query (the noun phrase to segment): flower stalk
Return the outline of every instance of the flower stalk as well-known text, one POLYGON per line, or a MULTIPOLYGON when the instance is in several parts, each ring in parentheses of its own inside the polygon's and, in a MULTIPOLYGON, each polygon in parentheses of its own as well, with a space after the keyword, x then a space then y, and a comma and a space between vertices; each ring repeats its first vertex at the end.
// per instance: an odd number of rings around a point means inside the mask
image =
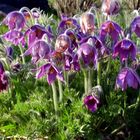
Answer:
POLYGON ((84 86, 85 94, 88 94, 88 78, 87 71, 85 70, 83 70, 84 78, 84 86))
POLYGON ((25 59, 23 53, 23 48, 20 44, 19 47, 20 51, 23 64, 27 63, 25 61, 25 59))
POLYGON ((53 95, 54 108, 56 116, 57 119, 58 115, 58 103, 57 92, 55 82, 54 82, 51 84, 53 95))
POLYGON ((97 66, 97 85, 101 85, 101 62, 98 61, 97 66))
POLYGON ((63 99, 63 90, 62 83, 58 78, 58 82, 59 92, 59 102, 61 103, 63 99))
POLYGON ((87 84, 88 88, 88 92, 87 90, 88 93, 92 88, 92 78, 91 80, 92 76, 92 73, 90 69, 88 71, 88 79, 87 77, 88 83, 87 81, 88 85, 87 84))

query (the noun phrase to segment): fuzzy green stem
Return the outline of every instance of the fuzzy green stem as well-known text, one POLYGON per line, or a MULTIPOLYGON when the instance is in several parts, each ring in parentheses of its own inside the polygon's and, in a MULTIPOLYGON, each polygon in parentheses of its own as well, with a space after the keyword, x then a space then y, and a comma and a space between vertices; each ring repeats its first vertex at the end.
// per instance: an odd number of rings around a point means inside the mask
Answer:
POLYGON ((23 53, 23 49, 21 45, 19 46, 20 50, 21 56, 23 64, 25 64, 25 59, 23 53))
POLYGON ((63 98, 63 92, 62 83, 59 79, 58 81, 59 93, 59 102, 62 102, 63 98))
POLYGON ((92 80, 91 82, 92 74, 90 68, 88 71, 88 80, 87 78, 88 82, 88 93, 92 88, 92 80))
POLYGON ((85 94, 88 94, 88 82, 87 71, 85 70, 83 70, 84 78, 84 84, 85 94))
POLYGON ((108 61, 107 67, 106 70, 106 75, 107 81, 107 85, 109 85, 109 75, 111 64, 111 56, 109 56, 108 61))
POLYGON ((55 83, 54 82, 50 85, 52 86, 53 96, 54 107, 55 111, 56 117, 58 116, 58 103, 57 92, 55 83))
POLYGON ((66 88, 70 89, 69 88, 69 76, 67 71, 64 71, 64 76, 66 83, 66 88))
POLYGON ((98 61, 97 66, 97 85, 101 85, 101 62, 98 61))

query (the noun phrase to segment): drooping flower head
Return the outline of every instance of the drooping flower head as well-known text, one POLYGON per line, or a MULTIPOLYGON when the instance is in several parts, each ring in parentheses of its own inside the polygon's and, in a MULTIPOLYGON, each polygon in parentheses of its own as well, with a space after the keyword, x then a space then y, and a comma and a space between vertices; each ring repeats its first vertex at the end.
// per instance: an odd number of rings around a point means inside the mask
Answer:
POLYGON ((92 34, 94 32, 95 20, 94 22, 95 18, 94 20, 94 14, 90 12, 86 12, 82 14, 80 18, 80 25, 81 29, 84 34, 92 34))
POLYGON ((2 63, 0 61, 0 92, 7 89, 8 85, 8 77, 6 76, 4 68, 2 63))
POLYGON ((32 62, 34 63, 38 61, 40 59, 49 59, 51 48, 46 41, 42 40, 37 40, 37 41, 33 43, 29 49, 27 49, 23 55, 31 55, 32 57, 32 62))
POLYGON ((11 47, 7 47, 5 48, 6 58, 7 56, 10 61, 13 59, 13 53, 14 51, 12 47, 10 46, 11 47))
POLYGON ((66 51, 67 49, 71 47, 71 41, 69 37, 66 33, 59 35, 56 40, 55 46, 55 50, 58 52, 62 53, 66 51))
POLYGON ((36 75, 36 78, 40 78, 44 76, 47 76, 47 80, 49 84, 52 84, 56 79, 57 77, 60 81, 64 81, 64 79, 62 73, 54 64, 50 63, 49 63, 47 64, 46 64, 42 66, 38 69, 38 71, 36 75))
POLYGON ((61 16, 61 20, 58 26, 58 33, 60 34, 64 33, 66 29, 71 28, 75 27, 73 28, 79 28, 79 25, 76 19, 77 18, 69 17, 68 17, 62 14, 61 16))
POLYGON ((73 53, 65 53, 64 56, 64 69, 67 71, 74 70, 75 71, 79 71, 80 70, 80 66, 79 61, 77 54, 76 55, 73 51, 73 53))
POLYGON ((113 42, 117 42, 120 34, 122 33, 122 30, 120 26, 116 23, 112 21, 105 21, 107 22, 103 23, 100 29, 100 38, 102 42, 105 42, 106 37, 109 35, 111 38, 113 42))
POLYGON ((100 56, 100 54, 103 55, 105 51, 106 48, 104 46, 102 42, 98 37, 94 36, 87 36, 89 37, 82 38, 82 39, 79 43, 80 45, 86 42, 90 39, 92 41, 92 45, 94 45, 94 46, 98 52, 99 54, 100 56))
POLYGON ((122 62, 123 62, 129 58, 130 56, 134 61, 136 57, 136 45, 130 40, 125 38, 125 39, 122 40, 115 44, 113 52, 113 56, 115 59, 118 55, 121 61, 122 62))
POLYGON ((71 41, 71 44, 69 48, 69 52, 71 49, 71 51, 75 49, 76 48, 78 48, 77 39, 77 34, 76 36, 75 31, 71 30, 67 30, 65 31, 66 35, 68 35, 71 41))
POLYGON ((3 21, 3 24, 6 24, 9 28, 11 30, 17 30, 21 31, 24 27, 26 22, 24 16, 21 12, 17 11, 12 11, 14 12, 11 12, 7 15, 3 21))
POLYGON ((89 95, 85 97, 84 100, 84 104, 86 105, 87 109, 91 111, 91 112, 95 112, 98 108, 99 101, 98 98, 93 95, 89 95))
POLYGON ((95 66, 96 68, 97 58, 97 54, 96 50, 93 45, 92 43, 92 39, 91 38, 85 43, 81 44, 81 45, 78 49, 77 53, 79 58, 81 58, 85 65, 91 66, 95 66))
POLYGON ((123 92, 125 90, 129 87, 133 87, 132 88, 136 89, 140 88, 140 78, 134 70, 130 68, 126 67, 122 69, 118 75, 116 81, 116 86, 117 90, 119 88, 121 88, 123 92))
POLYGON ((29 48, 31 44, 32 45, 35 41, 42 39, 43 36, 46 35, 48 39, 48 40, 53 38, 53 35, 50 31, 49 29, 49 31, 44 27, 40 25, 34 25, 26 31, 25 35, 27 35, 28 40, 28 44, 29 48))
POLYGON ((106 15, 112 15, 116 14, 120 11, 121 5, 120 4, 120 0, 103 0, 102 7, 102 12, 106 15))
POLYGON ((131 31, 134 32, 135 32, 135 33, 139 38, 140 36, 140 16, 136 16, 138 17, 135 17, 131 23, 130 28, 131 26, 131 31))
POLYGON ((6 41, 7 41, 17 46, 18 45, 20 44, 24 47, 26 43, 25 44, 25 39, 23 33, 21 31, 15 30, 11 30, 7 32, 2 36, 6 41))

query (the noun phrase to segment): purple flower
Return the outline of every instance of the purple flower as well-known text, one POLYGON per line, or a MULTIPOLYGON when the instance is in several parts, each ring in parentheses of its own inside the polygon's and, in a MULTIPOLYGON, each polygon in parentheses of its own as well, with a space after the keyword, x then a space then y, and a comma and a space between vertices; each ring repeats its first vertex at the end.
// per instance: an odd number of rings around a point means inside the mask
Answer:
POLYGON ((137 74, 133 69, 129 68, 125 67, 127 68, 123 68, 118 75, 116 81, 116 86, 117 90, 119 88, 121 88, 123 92, 125 90, 129 87, 133 87, 131 88, 138 89, 140 86, 140 78, 137 74))
POLYGON ((96 68, 97 58, 97 54, 96 49, 95 49, 93 44, 92 43, 92 39, 91 38, 85 43, 81 44, 81 45, 78 49, 77 53, 79 58, 82 58, 83 61, 85 65, 91 66, 89 65, 93 66, 93 64, 96 68))
POLYGON ((5 51, 6 53, 6 55, 9 59, 11 61, 13 57, 13 51, 14 51, 12 47, 6 47, 5 51))
POLYGON ((117 14, 120 10, 121 7, 120 4, 119 0, 103 0, 102 7, 102 12, 106 15, 112 15, 117 14))
POLYGON ((21 12, 17 11, 12 11, 14 12, 11 12, 7 15, 3 21, 3 23, 7 25, 8 26, 10 30, 19 30, 19 31, 23 29, 25 25, 26 22, 24 16, 21 12))
POLYGON ((98 37, 94 36, 87 36, 89 37, 82 38, 82 39, 79 43, 80 45, 86 42, 91 38, 91 40, 94 46, 98 52, 99 53, 102 55, 104 54, 106 48, 104 46, 102 42, 98 37))
POLYGON ((31 13, 30 13, 27 11, 23 11, 23 14, 26 20, 30 20, 31 19, 31 15, 30 14, 32 14, 33 18, 39 19, 38 18, 40 17, 40 13, 36 11, 32 11, 31 9, 31 13))
POLYGON ((22 55, 31 55, 32 56, 32 60, 34 64, 36 62, 40 59, 48 59, 49 57, 49 56, 51 49, 49 45, 48 46, 48 42, 47 44, 46 41, 41 40, 37 40, 37 41, 33 43, 29 49, 25 51, 26 52, 22 55))
POLYGON ((26 43, 25 44, 25 39, 23 33, 17 30, 11 30, 9 31, 2 36, 6 41, 8 41, 17 46, 18 45, 20 44, 24 47, 26 43))
POLYGON ((0 92, 7 89, 8 85, 8 78, 5 73, 4 68, 2 63, 0 61, 0 92))
POLYGON ((57 77, 60 81, 64 81, 64 79, 62 73, 54 64, 50 63, 46 64, 42 66, 37 70, 39 70, 37 74, 36 73, 36 78, 40 78, 46 75, 47 75, 47 80, 49 84, 52 84, 56 79, 57 77))
POLYGON ((63 15, 61 15, 61 20, 58 26, 58 32, 60 33, 64 33, 64 31, 70 27, 74 27, 79 28, 79 25, 76 19, 71 17, 68 18, 67 16, 63 15))
POLYGON ((70 54, 64 54, 64 69, 67 71, 72 70, 79 71, 80 70, 80 66, 77 54, 73 53, 72 54, 68 53, 70 54))
POLYGON ((91 111, 91 112, 95 112, 97 110, 99 102, 98 98, 92 95, 89 95, 85 97, 84 100, 84 104, 86 105, 87 109, 91 111))
POLYGON ((53 34, 52 34, 49 29, 49 31, 46 29, 44 29, 46 28, 40 25, 34 25, 26 31, 25 35, 27 35, 29 48, 35 41, 42 39, 42 38, 45 34, 48 38, 48 40, 52 39, 53 38, 53 34))
POLYGON ((77 36, 76 36, 74 31, 72 30, 66 30, 65 32, 67 36, 68 34, 69 39, 70 37, 71 43, 69 50, 75 50, 73 49, 78 48, 78 45, 76 41, 77 41, 77 36))
POLYGON ((117 43, 120 33, 121 35, 122 30, 120 26, 116 23, 112 21, 106 21, 106 22, 102 24, 100 31, 100 38, 102 41, 103 43, 108 35, 109 35, 115 43, 116 41, 117 43))
POLYGON ((121 62, 123 62, 129 58, 127 57, 131 56, 132 59, 135 60, 136 56, 136 46, 131 40, 127 39, 124 39, 115 44, 113 53, 113 57, 116 58, 118 55, 120 58, 121 62))
POLYGON ((140 37, 140 16, 138 16, 135 18, 134 19, 131 24, 131 31, 136 33, 137 36, 140 37))
POLYGON ((55 50, 58 52, 62 53, 66 51, 67 49, 71 47, 71 41, 69 37, 69 36, 64 33, 64 34, 59 35, 56 40, 55 46, 55 50))
POLYGON ((94 15, 93 14, 89 12, 86 12, 82 14, 80 19, 80 23, 81 29, 84 34, 92 34, 94 30, 94 23, 95 25, 94 21, 95 23, 94 19, 94 15))

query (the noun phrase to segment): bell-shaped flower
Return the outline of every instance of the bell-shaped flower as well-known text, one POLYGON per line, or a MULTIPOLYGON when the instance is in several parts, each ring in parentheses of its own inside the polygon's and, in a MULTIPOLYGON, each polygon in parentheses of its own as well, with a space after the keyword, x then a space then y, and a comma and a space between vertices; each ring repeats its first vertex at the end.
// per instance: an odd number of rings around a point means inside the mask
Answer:
POLYGON ((98 37, 94 36, 87 36, 89 37, 82 38, 82 39, 79 43, 80 45, 86 42, 91 38, 92 43, 98 52, 99 54, 103 55, 106 49, 103 44, 102 42, 98 37))
POLYGON ((78 48, 77 40, 77 36, 73 30, 67 30, 65 31, 66 35, 68 35, 71 41, 71 46, 69 48, 70 51, 72 51, 76 48, 78 48))
POLYGON ((40 78, 44 76, 47 76, 47 80, 49 84, 52 84, 56 79, 57 77, 60 81, 64 81, 64 78, 62 74, 62 70, 61 72, 54 64, 50 63, 46 64, 42 66, 39 68, 38 67, 38 71, 36 75, 36 78, 40 78))
POLYGON ((75 71, 79 71, 80 70, 80 66, 79 61, 77 54, 76 55, 73 51, 73 53, 69 54, 71 53, 64 54, 64 69, 67 71, 74 70, 75 71))
POLYGON ((6 56, 9 60, 11 62, 13 58, 13 53, 14 51, 12 47, 10 46, 11 47, 6 47, 5 50, 6 56))
POLYGON ((61 15, 61 20, 59 24, 58 25, 58 32, 59 34, 64 33, 66 29, 74 27, 75 28, 79 28, 79 25, 76 19, 77 18, 70 17, 64 16, 66 15, 61 15))
POLYGON ((94 112, 98 109, 99 99, 93 95, 89 95, 84 98, 84 103, 88 110, 92 112, 94 112))
POLYGON ((136 46, 130 39, 126 39, 126 38, 122 40, 115 44, 113 52, 113 58, 116 58, 118 55, 121 61, 122 62, 123 62, 129 58, 127 57, 131 57, 134 61, 136 57, 136 46))
POLYGON ((23 14, 21 12, 17 11, 12 11, 14 12, 10 12, 5 18, 2 23, 7 25, 8 26, 10 30, 19 30, 20 31, 24 28, 26 21, 23 14))
POLYGON ((120 10, 121 7, 120 0, 103 0, 102 7, 103 8, 101 8, 103 13, 106 15, 112 15, 117 14, 120 10))
POLYGON ((138 17, 135 17, 131 23, 130 27, 131 25, 131 31, 134 32, 135 32, 135 33, 139 38, 140 36, 140 16, 136 16, 138 17))
POLYGON ((86 12, 82 14, 80 18, 80 25, 81 29, 84 34, 92 34, 94 32, 95 20, 94 22, 95 18, 94 20, 94 14, 90 12, 86 12))
POLYGON ((8 85, 8 77, 6 76, 4 68, 2 63, 0 61, 0 92, 7 89, 8 85))
POLYGON ((37 40, 37 41, 33 43, 29 49, 25 51, 24 55, 23 53, 24 57, 26 55, 31 55, 32 57, 32 62, 35 63, 40 59, 49 59, 51 48, 47 42, 43 40, 37 40))
POLYGON ((71 47, 71 41, 69 37, 66 33, 59 35, 56 40, 55 47, 55 51, 62 53, 66 51, 67 49, 71 47))
POLYGON ((83 61, 85 65, 92 66, 94 65, 96 68, 97 58, 97 54, 96 49, 93 44, 92 41, 91 37, 86 43, 81 44, 79 48, 78 49, 77 53, 79 58, 81 58, 83 61))
POLYGON ((134 70, 130 68, 126 67, 122 69, 118 75, 116 79, 116 86, 117 90, 119 88, 121 88, 123 92, 125 90, 129 87, 133 87, 132 88, 136 89, 140 88, 140 78, 134 70))
POLYGON ((109 35, 111 37, 112 41, 117 42, 120 34, 122 33, 122 30, 120 26, 116 23, 112 21, 107 21, 101 25, 100 32, 100 38, 102 42, 105 42, 106 37, 109 35))
POLYGON ((48 40, 52 39, 54 37, 52 33, 51 33, 49 29, 49 31, 44 27, 40 25, 34 25, 26 31, 25 35, 27 35, 28 40, 28 44, 29 48, 35 41, 42 39, 43 36, 46 35, 48 40))
POLYGON ((18 45, 20 44, 24 47, 26 43, 25 40, 23 33, 17 30, 11 30, 7 32, 1 37, 3 38, 7 41, 8 41, 13 44, 17 46, 18 45))

